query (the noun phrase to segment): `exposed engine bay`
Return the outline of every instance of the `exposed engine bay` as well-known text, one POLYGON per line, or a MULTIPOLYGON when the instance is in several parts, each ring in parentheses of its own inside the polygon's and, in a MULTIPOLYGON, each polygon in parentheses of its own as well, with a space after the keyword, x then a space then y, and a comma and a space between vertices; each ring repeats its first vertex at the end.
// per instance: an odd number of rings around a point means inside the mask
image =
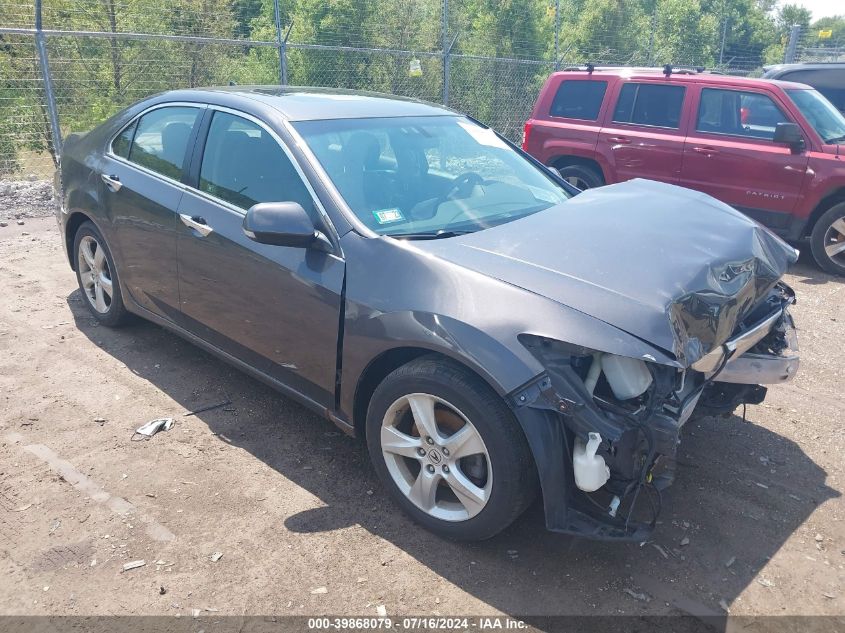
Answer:
POLYGON ((708 415, 729 415, 740 406, 762 403, 768 384, 790 381, 799 368, 795 330, 788 308, 794 301, 794 292, 784 284, 777 283, 746 317, 728 340, 688 367, 678 367, 604 353, 541 337, 523 336, 522 341, 548 370, 539 381, 516 394, 514 406, 557 412, 569 461, 565 486, 566 503, 564 524, 549 528, 604 538, 642 539, 654 527, 661 508, 661 492, 674 480, 675 458, 683 426, 695 412, 708 415))

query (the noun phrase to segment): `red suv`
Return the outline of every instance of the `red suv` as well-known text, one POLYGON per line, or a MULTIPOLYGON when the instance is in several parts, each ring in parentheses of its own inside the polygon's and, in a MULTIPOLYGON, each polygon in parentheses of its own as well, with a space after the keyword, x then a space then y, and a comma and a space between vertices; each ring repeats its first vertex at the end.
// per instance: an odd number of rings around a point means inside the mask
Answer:
POLYGON ((813 255, 821 267, 832 273, 845 275, 845 118, 831 103, 806 84, 734 77, 691 71, 673 71, 669 67, 663 70, 610 69, 566 70, 550 75, 524 128, 523 149, 544 163, 557 169, 565 180, 583 189, 640 177, 671 183, 705 192, 755 218, 791 242, 809 238, 813 255))

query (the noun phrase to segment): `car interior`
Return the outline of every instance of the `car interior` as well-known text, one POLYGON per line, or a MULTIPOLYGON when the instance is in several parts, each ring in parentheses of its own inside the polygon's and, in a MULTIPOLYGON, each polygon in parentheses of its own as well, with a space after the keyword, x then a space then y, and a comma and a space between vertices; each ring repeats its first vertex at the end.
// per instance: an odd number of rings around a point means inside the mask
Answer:
POLYGON ((485 226, 485 217, 496 215, 498 221, 511 217, 511 213, 537 209, 538 205, 548 206, 549 202, 536 197, 530 188, 521 183, 505 182, 497 176, 502 167, 480 163, 472 148, 443 157, 438 135, 419 127, 389 127, 372 130, 357 130, 318 134, 308 139, 315 153, 351 209, 370 228, 378 232, 453 230, 465 225, 485 226), (390 225, 395 222, 397 231, 387 227, 382 211, 390 211, 390 225))

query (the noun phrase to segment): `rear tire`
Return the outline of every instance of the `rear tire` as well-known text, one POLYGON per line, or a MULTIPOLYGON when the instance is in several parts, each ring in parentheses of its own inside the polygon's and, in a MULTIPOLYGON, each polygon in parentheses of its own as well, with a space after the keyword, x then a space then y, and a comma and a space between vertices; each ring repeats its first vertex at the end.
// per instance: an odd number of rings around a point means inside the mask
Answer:
POLYGON ((592 188, 603 186, 605 183, 602 174, 592 167, 578 164, 574 164, 559 168, 558 171, 561 177, 570 184, 582 190, 592 188))
POLYGON ((129 316, 122 299, 117 271, 111 253, 103 236, 92 222, 86 221, 80 225, 74 237, 73 250, 77 280, 85 304, 94 317, 102 324, 111 327, 116 327, 125 323, 129 316))
POLYGON ((840 202, 829 209, 817 220, 813 228, 810 241, 811 250, 815 260, 822 269, 831 274, 845 276, 845 202, 840 202))
POLYGON ((537 494, 537 478, 532 456, 521 428, 502 399, 478 377, 455 363, 429 356, 412 361, 389 374, 377 388, 370 402, 366 423, 367 445, 376 473, 395 501, 412 519, 438 535, 453 539, 470 541, 490 538, 511 524, 527 507, 537 494))

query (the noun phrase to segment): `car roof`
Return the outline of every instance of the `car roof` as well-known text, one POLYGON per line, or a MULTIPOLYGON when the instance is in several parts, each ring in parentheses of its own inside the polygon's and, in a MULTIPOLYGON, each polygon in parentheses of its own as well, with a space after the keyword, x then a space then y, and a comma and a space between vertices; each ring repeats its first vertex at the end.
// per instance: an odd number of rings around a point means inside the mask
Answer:
POLYGON ((777 86, 783 89, 812 89, 807 85, 802 83, 769 79, 743 77, 707 72, 699 72, 677 69, 667 78, 661 69, 616 67, 610 68, 602 68, 598 67, 591 73, 585 70, 563 70, 555 73, 551 76, 564 78, 569 77, 591 77, 597 79, 604 77, 616 77, 635 80, 658 80, 675 83, 725 84, 750 87, 758 86, 762 83, 777 86))
POLYGON ((172 91, 161 96, 167 100, 187 100, 214 103, 223 97, 228 105, 234 99, 242 98, 261 103, 275 110, 288 120, 295 121, 361 118, 427 116, 455 116, 455 112, 443 107, 410 98, 372 92, 327 88, 265 85, 202 88, 172 91))
POLYGON ((796 63, 778 64, 774 65, 764 66, 764 76, 770 76, 774 77, 782 73, 791 73, 796 71, 809 70, 845 70, 845 61, 841 62, 818 62, 796 63))

